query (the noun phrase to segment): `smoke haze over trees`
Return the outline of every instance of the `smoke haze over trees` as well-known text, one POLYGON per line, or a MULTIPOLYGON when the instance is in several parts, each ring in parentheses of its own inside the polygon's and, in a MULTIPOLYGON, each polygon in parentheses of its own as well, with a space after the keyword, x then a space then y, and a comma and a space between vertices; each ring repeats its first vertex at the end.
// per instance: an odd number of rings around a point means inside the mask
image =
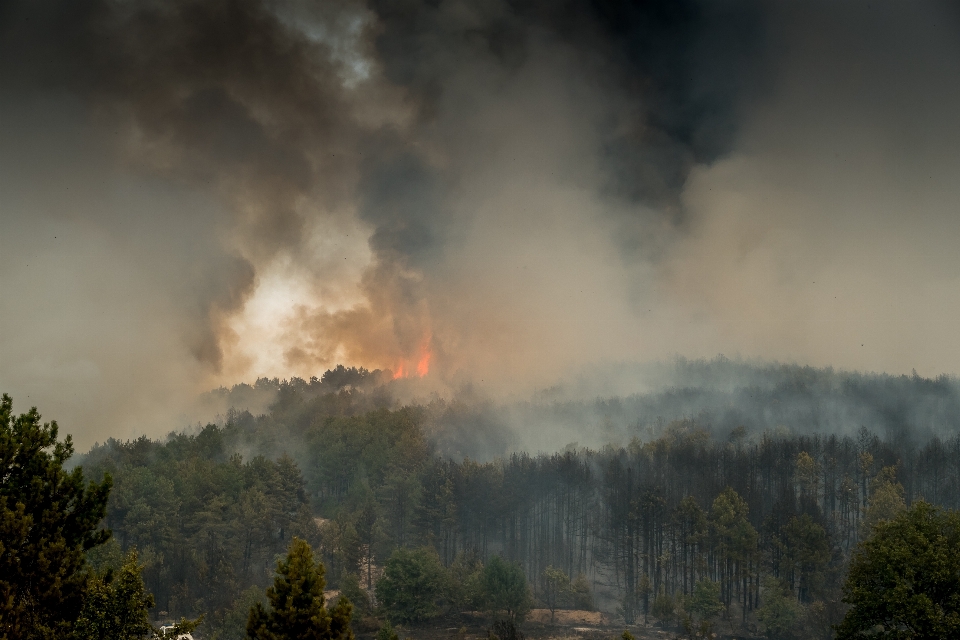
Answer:
POLYGON ((787 5, 753 2, 474 2, 266 2, 239 0, 113 3, 102 0, 14 2, 0 8, 0 198, 0 294, 21 311, 0 315, 0 332, 18 337, 0 344, 0 385, 74 424, 78 443, 163 432, 198 415, 192 400, 200 390, 265 376, 309 378, 339 362, 387 371, 430 369, 423 384, 444 393, 470 383, 495 395, 548 387, 584 365, 722 353, 893 373, 954 371, 959 354, 951 319, 957 316, 956 193, 960 51, 956 43, 957 9, 948 2, 821 2, 787 5))
MULTIPOLYGON (((677 359, 672 362, 644 366, 628 365, 589 368, 564 383, 513 401, 494 401, 464 390, 447 398, 419 398, 400 381, 391 381, 380 372, 363 372, 339 367, 311 380, 258 379, 254 385, 242 384, 209 392, 204 398, 208 414, 221 413, 221 421, 231 407, 255 415, 266 414, 271 406, 287 419, 300 413, 308 417, 292 418, 304 424, 314 409, 331 410, 331 393, 343 391, 363 409, 395 407, 398 403, 417 402, 426 406, 425 430, 441 455, 487 460, 517 451, 556 451, 570 444, 596 448, 637 438, 645 440, 661 436, 668 424, 677 421, 694 422, 723 440, 739 429, 753 435, 766 431, 804 435, 830 433, 854 437, 862 427, 906 447, 920 446, 932 437, 950 438, 960 430, 960 380, 944 375, 934 379, 913 375, 868 374, 779 364, 733 360, 721 356, 710 361, 677 359), (606 395, 611 390, 620 390, 622 394, 606 395), (368 392, 353 396, 353 390, 368 392)), ((294 433, 278 436, 271 456, 283 450, 297 450, 294 433)))
POLYGON ((687 623, 725 629, 753 629, 774 638, 786 628, 799 637, 820 637, 844 616, 840 598, 847 565, 859 540, 921 498, 950 509, 960 508, 960 428, 953 422, 957 383, 949 378, 893 377, 717 360, 709 362, 675 362, 672 375, 692 383, 686 389, 592 403, 526 406, 526 419, 569 420, 608 408, 607 422, 632 414, 634 421, 621 429, 622 443, 536 454, 519 449, 501 407, 435 400, 426 404, 400 405, 385 392, 379 375, 339 370, 314 381, 268 381, 222 393, 239 399, 272 387, 276 399, 261 416, 237 409, 195 433, 171 434, 166 441, 110 441, 93 449, 80 461, 88 477, 110 472, 115 481, 105 522, 122 548, 136 546, 147 561, 144 577, 160 609, 174 616, 207 614, 204 630, 229 634, 256 591, 265 588, 276 556, 298 535, 321 553, 332 587, 342 587, 360 601, 374 592, 390 605, 394 622, 484 609, 484 571, 502 561, 517 564, 530 586, 534 605, 555 606, 557 584, 578 585, 564 592, 562 606, 589 602, 627 622, 687 623), (379 586, 387 563, 392 581, 429 580, 430 600, 413 604, 389 597, 391 581, 379 586), (696 416, 674 416, 675 396, 703 407, 696 416), (418 578, 404 577, 407 564, 418 578))

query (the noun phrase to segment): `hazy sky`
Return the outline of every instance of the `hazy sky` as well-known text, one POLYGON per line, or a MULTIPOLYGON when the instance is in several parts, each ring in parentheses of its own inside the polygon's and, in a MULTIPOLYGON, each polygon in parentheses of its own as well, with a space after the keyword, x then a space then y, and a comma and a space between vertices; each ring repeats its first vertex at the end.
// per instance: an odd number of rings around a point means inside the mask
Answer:
POLYGON ((22 410, 34 404, 86 446, 99 439, 168 432, 193 417, 191 402, 200 390, 262 376, 314 376, 336 363, 413 372, 429 356, 428 381, 443 386, 470 380, 493 392, 532 389, 596 362, 726 354, 880 371, 934 374, 960 370, 960 13, 953 2, 778 2, 665 0, 644 3, 534 0, 384 1, 133 0, 14 1, 0 4, 0 386, 22 410))

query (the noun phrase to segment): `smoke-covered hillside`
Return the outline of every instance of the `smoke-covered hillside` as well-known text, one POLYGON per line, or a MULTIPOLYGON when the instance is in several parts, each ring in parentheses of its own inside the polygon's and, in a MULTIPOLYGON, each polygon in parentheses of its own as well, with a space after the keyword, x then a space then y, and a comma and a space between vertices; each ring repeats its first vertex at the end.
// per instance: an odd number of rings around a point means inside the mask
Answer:
POLYGON ((292 452, 300 428, 320 413, 337 412, 353 413, 375 407, 394 407, 409 403, 423 405, 431 438, 441 455, 487 460, 515 451, 554 452, 572 444, 593 448, 655 438, 673 421, 690 421, 722 441, 740 427, 752 438, 766 431, 798 435, 829 434, 854 436, 862 427, 904 447, 920 446, 935 435, 946 439, 960 432, 960 380, 945 375, 937 378, 839 371, 794 365, 733 360, 721 356, 711 361, 678 359, 667 363, 597 367, 521 400, 495 402, 474 394, 469 387, 451 391, 446 399, 430 393, 419 397, 406 380, 393 381, 382 372, 340 368, 329 371, 321 379, 258 379, 254 385, 243 384, 210 392, 204 399, 208 414, 226 416, 228 410, 249 411, 251 419, 279 422, 287 440, 279 439, 292 452))

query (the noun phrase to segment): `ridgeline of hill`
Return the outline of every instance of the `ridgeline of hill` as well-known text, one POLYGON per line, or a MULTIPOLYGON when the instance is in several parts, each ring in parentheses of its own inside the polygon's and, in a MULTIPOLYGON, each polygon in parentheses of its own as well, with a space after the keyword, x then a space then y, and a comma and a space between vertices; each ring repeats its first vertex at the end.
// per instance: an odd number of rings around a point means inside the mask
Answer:
MULTIPOLYGON (((711 361, 678 359, 672 362, 647 365, 617 365, 586 371, 568 381, 533 394, 530 400, 502 402, 481 399, 468 388, 446 401, 431 399, 411 402, 426 407, 423 426, 439 454, 454 459, 490 460, 517 452, 557 451, 572 443, 596 449, 609 444, 628 444, 632 439, 650 440, 662 435, 665 427, 676 420, 693 420, 716 439, 726 439, 739 428, 755 437, 769 430, 797 435, 832 434, 855 437, 862 427, 902 447, 913 448, 936 436, 944 440, 960 432, 960 380, 944 375, 932 379, 914 375, 867 374, 809 367, 733 360, 721 356, 711 361)), ((317 416, 359 413, 373 408, 398 408, 398 384, 381 372, 337 367, 318 378, 285 380, 261 378, 254 385, 241 384, 213 391, 206 395, 206 405, 219 408, 224 417, 230 408, 272 421, 283 433, 282 446, 257 451, 271 457, 292 448, 290 437, 296 440, 317 416)))

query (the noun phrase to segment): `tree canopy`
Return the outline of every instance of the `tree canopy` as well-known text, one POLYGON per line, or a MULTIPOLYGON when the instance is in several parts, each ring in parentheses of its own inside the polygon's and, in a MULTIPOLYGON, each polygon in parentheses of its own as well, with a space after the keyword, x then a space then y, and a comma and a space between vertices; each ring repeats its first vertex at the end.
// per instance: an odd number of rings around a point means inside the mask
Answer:
POLYGON ((247 637, 256 640, 353 640, 353 633, 350 627, 352 606, 346 598, 341 598, 332 610, 327 610, 323 593, 325 585, 325 568, 321 562, 315 563, 310 545, 300 538, 294 538, 286 557, 278 562, 274 585, 266 590, 266 595, 270 605, 268 609, 258 602, 251 609, 247 626, 247 637))
POLYGON ((141 638, 153 630, 149 622, 148 610, 154 606, 154 600, 145 587, 141 574, 143 567, 138 563, 138 553, 134 550, 128 553, 119 572, 108 569, 105 575, 91 578, 80 616, 76 623, 74 630, 76 640, 126 640, 130 638, 141 638))
POLYGON ((110 532, 98 528, 105 514, 111 483, 109 475, 99 483, 85 483, 81 467, 68 472, 63 467, 74 451, 70 435, 60 442, 56 422, 42 423, 36 408, 14 417, 10 395, 4 394, 0 400, 0 638, 62 638, 79 615, 87 579, 84 552, 108 540, 110 532))
POLYGON ((513 622, 522 621, 531 608, 531 598, 528 585, 523 571, 519 564, 506 561, 498 555, 491 558, 489 562, 485 565, 480 576, 480 592, 479 597, 484 609, 496 617, 502 617, 513 622))
POLYGON ((390 620, 403 623, 421 623, 440 614, 439 600, 445 590, 446 573, 436 552, 429 548, 410 549, 400 548, 395 551, 388 560, 384 568, 384 576, 377 582, 376 589, 377 597, 390 620))
POLYGON ((872 537, 864 541, 852 560, 844 591, 844 599, 851 607, 837 629, 838 640, 868 637, 900 639, 943 639, 960 637, 960 513, 941 509, 923 501, 919 501, 892 520, 876 523, 872 537))

